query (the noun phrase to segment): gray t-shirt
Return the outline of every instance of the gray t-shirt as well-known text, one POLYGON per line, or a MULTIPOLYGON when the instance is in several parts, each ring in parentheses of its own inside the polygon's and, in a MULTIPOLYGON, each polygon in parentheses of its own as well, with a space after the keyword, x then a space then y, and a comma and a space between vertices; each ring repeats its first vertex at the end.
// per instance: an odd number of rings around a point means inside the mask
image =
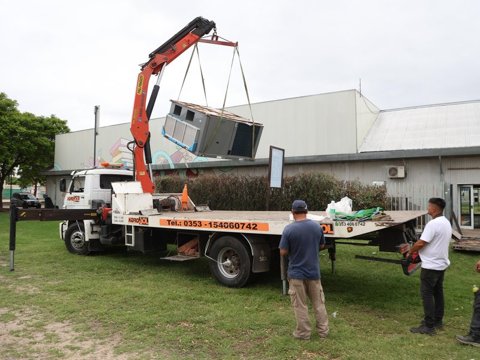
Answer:
POLYGON ((284 230, 280 241, 279 248, 288 250, 289 263, 288 266, 288 277, 292 279, 313 280, 320 279, 319 255, 320 246, 325 243, 325 238, 321 226, 317 222, 307 219, 300 221, 296 221, 286 226, 284 230))

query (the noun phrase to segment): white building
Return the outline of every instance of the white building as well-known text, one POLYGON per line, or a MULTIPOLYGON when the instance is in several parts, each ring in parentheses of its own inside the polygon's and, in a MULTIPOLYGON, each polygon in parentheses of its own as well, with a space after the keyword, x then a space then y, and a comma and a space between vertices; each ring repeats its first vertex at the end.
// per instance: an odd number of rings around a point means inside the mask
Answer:
MULTIPOLYGON (((479 202, 480 186, 480 101, 473 101, 388 110, 381 110, 355 90, 342 91, 252 104, 252 111, 255 121, 265 124, 255 161, 239 161, 211 159, 196 157, 161 136, 164 119, 151 119, 150 126, 152 137, 151 141, 154 175, 174 172, 184 176, 194 176, 206 172, 263 175, 267 173, 269 149, 271 145, 285 149, 286 161, 286 176, 303 172, 327 172, 342 180, 358 180, 367 184, 384 182, 390 195, 395 198, 394 206, 400 209, 425 208, 427 198, 434 196, 445 197, 449 205, 448 214, 455 213, 463 227, 480 227, 480 206, 479 202)), ((58 180, 75 169, 93 167, 93 129, 56 136, 55 167, 50 173, 47 190, 57 204, 61 203, 62 196, 58 191, 58 180)), ((131 163, 131 155, 126 145, 131 139, 129 123, 100 128, 97 138, 97 163, 104 161, 131 163)), ((246 105, 228 108, 233 112, 250 119, 250 108, 246 105)))

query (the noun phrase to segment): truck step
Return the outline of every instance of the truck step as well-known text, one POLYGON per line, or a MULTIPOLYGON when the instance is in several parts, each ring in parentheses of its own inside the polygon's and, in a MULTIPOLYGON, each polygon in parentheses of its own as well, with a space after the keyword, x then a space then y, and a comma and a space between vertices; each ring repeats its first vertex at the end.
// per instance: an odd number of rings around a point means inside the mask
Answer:
POLYGON ((176 261, 180 262, 192 260, 199 259, 199 257, 197 256, 193 256, 181 255, 180 254, 176 255, 159 258, 163 260, 176 261))

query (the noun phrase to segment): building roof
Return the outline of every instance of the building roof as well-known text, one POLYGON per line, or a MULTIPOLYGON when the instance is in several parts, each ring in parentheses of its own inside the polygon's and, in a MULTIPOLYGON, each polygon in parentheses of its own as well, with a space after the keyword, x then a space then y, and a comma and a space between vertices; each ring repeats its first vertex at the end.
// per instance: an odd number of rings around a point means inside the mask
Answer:
POLYGON ((381 111, 358 150, 360 153, 365 152, 437 149, 480 147, 480 101, 463 102, 433 105, 399 109, 381 111))

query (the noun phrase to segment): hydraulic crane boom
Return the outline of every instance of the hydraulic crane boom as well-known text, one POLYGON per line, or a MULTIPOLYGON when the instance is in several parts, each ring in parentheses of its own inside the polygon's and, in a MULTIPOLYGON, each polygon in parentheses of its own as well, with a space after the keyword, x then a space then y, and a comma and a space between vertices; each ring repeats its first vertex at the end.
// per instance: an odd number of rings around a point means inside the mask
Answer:
POLYGON ((197 17, 165 43, 149 54, 149 60, 141 66, 141 70, 138 76, 137 81, 131 125, 130 129, 135 142, 135 147, 133 152, 135 168, 135 179, 141 182, 143 191, 147 193, 153 193, 155 188, 152 178, 150 166, 151 162, 149 121, 159 89, 159 83, 161 78, 162 72, 166 66, 193 45, 201 40, 201 38, 215 28, 215 23, 201 17, 197 17), (152 75, 158 75, 157 83, 154 87, 147 106, 146 103, 149 81, 152 75))

